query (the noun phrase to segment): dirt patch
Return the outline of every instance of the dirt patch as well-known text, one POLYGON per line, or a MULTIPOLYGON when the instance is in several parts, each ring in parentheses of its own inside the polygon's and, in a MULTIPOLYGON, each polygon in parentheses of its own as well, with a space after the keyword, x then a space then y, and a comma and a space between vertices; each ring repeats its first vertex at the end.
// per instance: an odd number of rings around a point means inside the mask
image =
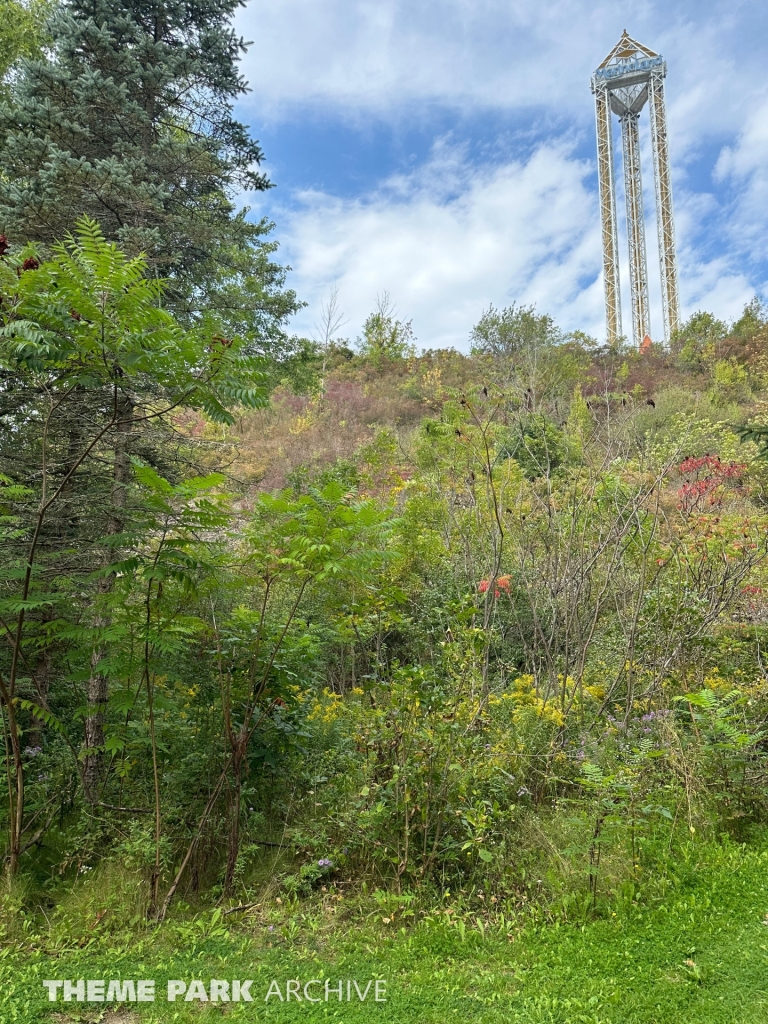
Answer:
POLYGON ((139 1024, 139 1017, 132 1010, 124 1008, 105 1010, 84 1010, 73 1016, 68 1014, 60 1013, 51 1014, 50 1020, 56 1024, 139 1024))

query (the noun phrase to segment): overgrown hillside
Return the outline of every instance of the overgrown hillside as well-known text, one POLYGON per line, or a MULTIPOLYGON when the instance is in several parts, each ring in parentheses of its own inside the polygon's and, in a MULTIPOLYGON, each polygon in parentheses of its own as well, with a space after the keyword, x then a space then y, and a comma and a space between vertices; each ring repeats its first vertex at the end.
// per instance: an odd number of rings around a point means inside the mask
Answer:
MULTIPOLYGON (((606 348, 582 332, 564 333, 545 312, 518 305, 482 312, 463 353, 417 351, 413 329, 383 296, 355 339, 342 339, 335 293, 324 311, 319 341, 291 337, 286 324, 299 307, 264 223, 234 205, 242 189, 266 189, 259 147, 231 112, 245 86, 236 65, 244 44, 231 29, 235 0, 175 5, 12 4, 26 15, 22 31, 5 34, 0 133, 6 157, 0 188, 0 716, 4 773, 0 956, 4 1020, 100 1020, 101 1007, 48 1006, 40 985, 62 971, 98 979, 116 963, 122 979, 151 969, 164 982, 198 970, 272 972, 363 970, 395 979, 390 1019, 401 1021, 756 1021, 764 1016, 768 674, 768 312, 757 298, 730 325, 700 311, 664 346, 606 348)), ((368 1002, 349 1018, 365 1020, 379 1012, 368 1002)), ((142 1020, 169 1018, 142 1004, 142 1020)), ((264 1019, 244 1003, 231 1014, 264 1019)), ((300 1009, 325 1020, 327 1004, 300 1009)), ((178 1020, 202 1019, 185 1003, 178 1020)))
MULTIPOLYGON (((401 324, 388 312, 372 315, 391 347, 306 344, 266 376, 245 342, 183 327, 158 305, 159 286, 85 220, 77 237, 46 260, 7 248, 4 256, 2 436, 2 693, 8 799, 4 811, 8 871, 2 932, 10 948, 37 950, 146 932, 167 918, 217 930, 222 911, 246 915, 245 935, 303 934, 301 920, 331 929, 342 900, 347 919, 407 929, 430 922, 513 937, 538 923, 561 925, 665 906, 692 862, 705 872, 734 844, 753 844, 759 858, 766 815, 765 721, 768 702, 764 657, 768 561, 763 360, 764 312, 756 301, 731 328, 697 314, 667 349, 604 351, 585 335, 564 336, 548 317, 520 307, 486 313, 473 333, 473 354, 415 353, 401 324)), ((684 959, 695 982, 701 969, 692 954, 684 959)))
POLYGON ((406 328, 385 310, 372 315, 356 354, 347 345, 307 346, 262 409, 241 406, 250 373, 259 406, 258 367, 237 344, 199 343, 152 309, 140 272, 86 226, 79 241, 48 264, 25 266, 6 336, 4 475, 6 548, 3 607, 12 866, 54 889, 107 861, 128 857, 146 877, 146 911, 163 916, 178 896, 234 898, 262 883, 265 850, 280 851, 269 880, 298 895, 337 881, 437 893, 445 886, 509 902, 600 907, 617 887, 657 873, 658 861, 693 834, 745 836, 763 820, 765 683, 762 658, 768 540, 761 437, 763 311, 755 302, 732 328, 698 314, 674 340, 672 351, 604 351, 583 335, 563 336, 548 317, 519 307, 486 313, 473 334, 473 354, 414 353, 406 328), (115 288, 100 347, 91 347, 90 288, 115 288), (68 312, 63 325, 52 295, 65 291, 68 312), (113 385, 109 365, 118 357, 124 368, 113 385))

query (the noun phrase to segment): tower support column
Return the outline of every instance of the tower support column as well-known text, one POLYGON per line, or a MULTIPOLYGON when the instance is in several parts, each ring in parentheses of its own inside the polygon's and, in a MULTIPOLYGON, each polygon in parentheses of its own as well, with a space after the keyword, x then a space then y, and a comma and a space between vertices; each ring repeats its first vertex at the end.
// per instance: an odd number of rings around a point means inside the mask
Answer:
POLYGON ((639 113, 627 108, 621 117, 627 228, 629 250, 630 284, 634 343, 639 347, 650 331, 647 265, 643 209, 639 133, 639 113))
POLYGON ((620 283, 616 215, 612 128, 612 117, 609 94, 605 87, 595 92, 598 160, 598 175, 603 257, 603 268, 607 340, 610 345, 616 344, 622 333, 621 316, 620 283))
POLYGON ((663 312, 665 337, 668 341, 679 328, 679 306, 671 180, 665 107, 663 75, 659 72, 651 73, 649 84, 649 105, 656 199, 656 212, 663 312))

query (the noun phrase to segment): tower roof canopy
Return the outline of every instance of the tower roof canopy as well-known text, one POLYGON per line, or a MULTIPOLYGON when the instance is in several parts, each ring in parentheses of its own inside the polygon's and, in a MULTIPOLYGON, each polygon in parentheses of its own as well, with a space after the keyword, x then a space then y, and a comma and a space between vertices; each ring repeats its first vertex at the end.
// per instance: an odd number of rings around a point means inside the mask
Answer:
POLYGON ((657 53, 639 43, 630 37, 625 29, 618 42, 599 66, 598 70, 606 68, 609 64, 623 60, 635 58, 650 57, 658 57, 657 53))
POLYGON ((652 76, 666 76, 666 64, 663 57, 631 38, 625 30, 619 41, 592 75, 592 91, 606 88, 611 91, 649 82, 652 76))

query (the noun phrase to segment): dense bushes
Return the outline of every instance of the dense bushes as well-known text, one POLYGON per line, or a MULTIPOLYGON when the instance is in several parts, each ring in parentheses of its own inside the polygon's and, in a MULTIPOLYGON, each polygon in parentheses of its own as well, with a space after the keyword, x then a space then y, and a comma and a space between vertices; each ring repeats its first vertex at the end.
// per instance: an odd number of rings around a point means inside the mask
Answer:
POLYGON ((671 374, 667 391, 660 375, 650 403, 641 383, 645 357, 598 351, 589 339, 563 337, 524 311, 530 331, 499 355, 486 347, 471 358, 392 352, 328 362, 311 399, 282 399, 287 435, 302 437, 358 402, 358 421, 374 383, 387 395, 385 423, 357 432, 349 449, 292 465, 290 490, 261 493, 240 469, 237 434, 216 438, 265 400, 266 378, 242 341, 182 327, 157 307, 159 288, 86 222, 78 239, 35 268, 12 254, 4 263, 2 508, 5 549, 0 610, 7 639, 0 661, 11 801, 5 811, 11 864, 57 900, 61 888, 140 882, 130 913, 163 916, 175 898, 239 897, 266 884, 298 899, 336 883, 428 894, 450 889, 520 905, 599 907, 605 894, 643 885, 684 844, 723 832, 742 838, 764 820, 766 686, 761 657, 765 638, 768 535, 759 429, 743 444, 736 425, 757 416, 737 354, 731 376, 714 366, 705 398, 679 389, 679 357, 650 355, 671 374), (234 473, 208 472, 229 459, 234 473))

